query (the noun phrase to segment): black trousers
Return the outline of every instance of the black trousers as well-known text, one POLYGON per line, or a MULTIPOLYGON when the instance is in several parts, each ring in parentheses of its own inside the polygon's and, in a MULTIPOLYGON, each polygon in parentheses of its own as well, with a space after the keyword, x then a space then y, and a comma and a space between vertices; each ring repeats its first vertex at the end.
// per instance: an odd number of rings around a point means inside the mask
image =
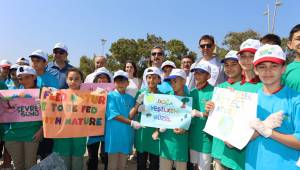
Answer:
POLYGON ((137 170, 146 170, 147 168, 147 161, 149 157, 149 162, 150 162, 149 166, 149 170, 159 170, 159 157, 160 156, 156 155, 146 152, 137 152, 137 170))
POLYGON ((46 138, 42 139, 39 143, 38 150, 37 154, 40 155, 41 159, 42 160, 46 158, 46 157, 52 153, 53 145, 54 141, 53 143, 53 139, 46 138))
MULTIPOLYGON (((100 142, 97 142, 89 145, 87 145, 88 153, 87 170, 98 170, 98 152, 100 144, 100 142)), ((104 165, 104 170, 107 170, 108 162, 108 156, 106 152, 105 151, 105 146, 104 142, 101 142, 101 150, 100 157, 101 161, 104 165)))

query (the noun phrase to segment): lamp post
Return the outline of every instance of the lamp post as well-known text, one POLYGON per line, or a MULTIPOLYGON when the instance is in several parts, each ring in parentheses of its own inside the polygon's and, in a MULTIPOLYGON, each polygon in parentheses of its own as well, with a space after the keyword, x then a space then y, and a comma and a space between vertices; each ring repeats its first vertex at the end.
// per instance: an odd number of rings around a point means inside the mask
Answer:
POLYGON ((270 31, 270 8, 268 3, 267 8, 267 9, 264 13, 265 16, 267 16, 268 29, 268 33, 274 33, 275 29, 275 20, 277 15, 278 7, 282 5, 282 2, 279 0, 275 0, 273 17, 272 22, 272 31, 270 31))
POLYGON ((108 41, 105 39, 99 39, 101 40, 102 49, 102 53, 103 57, 104 55, 105 50, 104 52, 105 49, 105 43, 108 41))
POLYGON ((270 33, 270 12, 269 3, 267 6, 267 9, 264 13, 265 16, 267 16, 267 21, 268 29, 268 33, 270 33))
POLYGON ((277 13, 278 7, 282 5, 282 2, 280 0, 276 0, 275 3, 274 13, 273 17, 272 32, 273 34, 275 30, 275 20, 277 13))

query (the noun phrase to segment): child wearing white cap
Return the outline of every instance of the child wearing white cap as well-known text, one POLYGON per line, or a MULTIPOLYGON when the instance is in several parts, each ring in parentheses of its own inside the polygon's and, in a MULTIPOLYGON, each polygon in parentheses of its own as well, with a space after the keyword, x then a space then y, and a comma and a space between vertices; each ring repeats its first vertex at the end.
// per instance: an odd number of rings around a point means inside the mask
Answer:
POLYGON ((5 84, 5 81, 9 80, 9 76, 7 75, 9 75, 9 71, 11 64, 12 63, 7 60, 1 60, 0 63, 0 82, 4 82, 5 84))
MULTIPOLYGON (((39 141, 41 138, 43 133, 42 128, 42 121, 35 121, 33 122, 22 122, 12 123, 8 126, 11 127, 5 131, 4 139, 6 148, 11 156, 14 163, 16 169, 29 169, 36 164, 36 159, 37 159, 36 155, 38 147, 39 141)), ((30 89, 37 88, 36 83, 36 71, 32 67, 28 66, 20 66, 17 70, 17 76, 19 80, 21 85, 26 89, 30 89)))
POLYGON ((190 158, 190 162, 197 166, 199 170, 210 170, 211 158, 210 154, 211 152, 212 138, 213 137, 203 131, 206 123, 208 114, 205 109, 205 105, 207 101, 211 100, 213 92, 214 87, 209 84, 208 80, 210 77, 210 66, 206 63, 198 64, 190 71, 194 74, 195 88, 190 91, 190 95, 193 99, 192 119, 189 131, 189 138, 190 158))
POLYGON ((20 66, 16 64, 14 64, 10 67, 9 71, 10 79, 9 79, 4 83, 7 85, 8 89, 12 90, 13 89, 18 89, 20 88, 20 84, 17 78, 16 71, 17 73, 17 68, 20 66))
MULTIPOLYGON (((104 164, 104 169, 107 169, 108 164, 107 155, 104 148, 105 146, 104 139, 104 135, 102 136, 92 136, 88 138, 87 146, 88 154, 87 168, 90 169, 98 169, 98 155, 100 143, 101 143, 101 156, 100 154, 101 159, 104 164)), ((93 83, 111 83, 113 80, 111 73, 104 67, 100 67, 92 74, 91 75, 91 79, 93 79, 93 83)))
POLYGON ((300 143, 300 97, 299 93, 281 84, 281 78, 286 68, 285 63, 286 57, 282 49, 277 45, 268 45, 268 44, 259 48, 255 54, 254 61, 255 72, 259 77, 263 84, 263 88, 258 90, 258 95, 257 120, 255 120, 251 123, 251 127, 255 129, 256 131, 247 147, 246 158, 246 170, 263 170, 267 169, 278 170, 286 169, 293 170, 300 169, 296 164, 299 157, 300 143))
POLYGON ((25 65, 29 66, 29 60, 23 57, 21 57, 17 60, 16 64, 21 65, 19 66, 25 65))
POLYGON ((249 83, 254 84, 258 83, 260 81, 257 75, 255 75, 254 70, 253 63, 254 55, 257 50, 261 45, 259 40, 252 39, 248 39, 242 43, 240 47, 240 51, 238 53, 239 63, 243 70, 243 75, 242 79, 241 84, 249 83))
MULTIPOLYGON (((157 140, 152 139, 152 135, 156 129, 151 127, 145 127, 137 130, 136 129, 135 136, 135 147, 137 151, 137 168, 138 170, 142 170, 147 169, 147 161, 149 158, 149 169, 159 169, 159 141, 157 140)), ((148 88, 139 90, 136 96, 136 102, 135 106, 131 109, 130 113, 130 117, 132 117, 132 118, 139 112, 137 116, 136 115, 136 120, 140 122, 142 109, 144 107, 143 102, 144 95, 146 95, 150 93, 158 94, 162 94, 162 92, 158 89, 157 85, 161 82, 160 70, 156 67, 149 67, 145 73, 147 85, 147 87, 148 88)))
MULTIPOLYGON (((182 170, 186 169, 187 165, 188 157, 188 132, 183 129, 177 128, 173 129, 159 129, 160 147, 160 169, 172 169, 172 164, 174 163, 177 170, 182 170)), ((170 81, 171 81, 171 85, 173 90, 170 94, 171 95, 183 96, 187 96, 189 95, 185 92, 184 88, 186 81, 186 76, 187 78, 185 71, 181 69, 173 69, 169 77, 166 77, 165 80, 170 81)), ((156 131, 155 138, 157 140, 158 136, 156 131)))
POLYGON ((108 169, 115 169, 124 170, 126 167, 127 156, 132 152, 133 142, 133 130, 131 127, 138 129, 141 127, 139 122, 129 119, 129 113, 133 106, 134 106, 135 102, 134 98, 128 94, 126 94, 126 89, 129 84, 128 77, 128 73, 121 70, 114 73, 114 80, 115 90, 108 94, 106 114, 105 140, 105 150, 108 154, 108 169))
POLYGON ((300 24, 299 24, 295 26, 294 26, 290 32, 288 44, 288 47, 292 52, 295 58, 293 62, 289 64, 288 65, 286 70, 282 78, 282 82, 289 87, 296 90, 296 91, 300 92, 300 81, 299 77, 300 73, 300 24))
POLYGON ((172 70, 172 69, 176 68, 176 66, 174 62, 168 60, 164 62, 163 63, 161 67, 162 72, 163 71, 162 77, 162 81, 161 84, 158 85, 159 90, 163 93, 168 93, 172 91, 172 87, 170 81, 163 81, 163 79, 169 76, 172 70))
MULTIPOLYGON (((244 158, 243 153, 240 153, 240 151, 234 148, 225 142, 219 139, 214 137, 213 139, 211 155, 214 159, 216 169, 219 170, 227 168, 236 169, 244 169, 244 158)), ((236 89, 239 85, 241 80, 242 80, 242 69, 238 61, 237 51, 231 51, 227 53, 225 57, 222 61, 224 64, 224 71, 227 77, 228 77, 227 81, 217 86, 217 87, 222 88, 236 89)), ((209 111, 213 109, 214 107, 214 103, 210 101, 209 100, 206 104, 206 110, 209 111)))

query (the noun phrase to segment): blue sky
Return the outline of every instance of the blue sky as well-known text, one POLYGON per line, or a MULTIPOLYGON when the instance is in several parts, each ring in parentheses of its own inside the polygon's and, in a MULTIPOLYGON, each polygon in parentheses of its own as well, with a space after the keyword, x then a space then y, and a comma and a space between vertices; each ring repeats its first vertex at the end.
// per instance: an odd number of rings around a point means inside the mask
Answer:
MULTIPOLYGON (((73 65, 78 66, 80 56, 84 55, 93 56, 93 54, 100 54, 102 50, 100 39, 103 38, 108 40, 105 46, 105 52, 108 52, 111 43, 120 38, 145 38, 147 33, 151 33, 160 36, 165 40, 176 39, 182 40, 189 49, 199 53, 197 48, 199 37, 204 34, 213 34, 220 46, 226 33, 233 31, 244 31, 250 28, 262 34, 267 34, 267 17, 262 15, 268 3, 270 5, 272 17, 275 0, 173 0, 71 0, 4 0, 0 2, 0 59, 8 59, 14 63, 21 56, 27 57, 31 52, 37 49, 41 49, 49 53, 56 42, 64 42, 69 48, 69 59, 73 65)), ((300 23, 299 16, 299 12, 300 0, 281 0, 284 4, 279 8, 276 20, 275 32, 281 36, 288 36, 290 29, 295 25, 300 23)))

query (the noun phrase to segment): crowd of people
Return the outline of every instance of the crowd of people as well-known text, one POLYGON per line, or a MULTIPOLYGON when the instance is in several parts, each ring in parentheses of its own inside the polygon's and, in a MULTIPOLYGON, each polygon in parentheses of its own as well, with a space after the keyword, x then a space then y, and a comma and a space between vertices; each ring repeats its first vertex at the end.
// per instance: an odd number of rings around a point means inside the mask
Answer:
POLYGON ((4 58, 0 63, 0 90, 31 89, 46 87, 52 87, 58 89, 68 89, 70 93, 80 89, 81 83, 114 83, 115 89, 107 94, 107 105, 105 115, 105 135, 75 138, 59 138, 51 139, 43 137, 43 121, 8 123, 1 123, 1 153, 3 160, 2 169, 13 167, 18 170, 29 169, 36 164, 38 157, 42 160, 55 151, 64 161, 65 166, 70 170, 83 169, 85 163, 83 157, 87 148, 88 158, 86 165, 88 170, 99 170, 99 148, 101 161, 104 165, 104 169, 115 170, 121 170, 126 169, 128 157, 132 154, 136 159, 137 170, 170 170, 174 168, 178 170, 194 169, 201 170, 208 170, 213 168, 217 170, 232 169, 238 170, 295 169, 300 169, 300 77, 300 23, 291 29, 289 37, 288 47, 295 57, 294 61, 287 65, 285 52, 282 50, 280 37, 274 34, 267 34, 259 40, 253 39, 248 39, 242 43, 237 51, 230 51, 222 60, 213 52, 216 46, 214 37, 210 35, 203 35, 198 42, 202 58, 196 61, 192 56, 182 56, 179 69, 173 61, 165 60, 164 47, 154 46, 151 50, 149 67, 145 69, 142 78, 138 78, 136 62, 128 60, 124 65, 123 70, 119 70, 113 73, 106 68, 106 58, 102 56, 94 57, 95 71, 84 78, 82 72, 77 68, 69 64, 67 59, 69 50, 65 44, 57 43, 53 48, 54 61, 48 62, 48 55, 41 50, 34 51, 27 57, 20 58, 13 64, 4 58), (215 103, 211 101, 214 87, 225 88, 258 94, 257 118, 248 125, 256 131, 250 141, 244 149, 239 150, 228 143, 206 133, 203 130, 210 112, 214 109, 215 103), (142 127, 140 123, 141 115, 145 109, 143 102, 144 96, 150 93, 193 97, 193 102, 191 115, 192 119, 189 130, 178 128, 173 129, 142 127))

